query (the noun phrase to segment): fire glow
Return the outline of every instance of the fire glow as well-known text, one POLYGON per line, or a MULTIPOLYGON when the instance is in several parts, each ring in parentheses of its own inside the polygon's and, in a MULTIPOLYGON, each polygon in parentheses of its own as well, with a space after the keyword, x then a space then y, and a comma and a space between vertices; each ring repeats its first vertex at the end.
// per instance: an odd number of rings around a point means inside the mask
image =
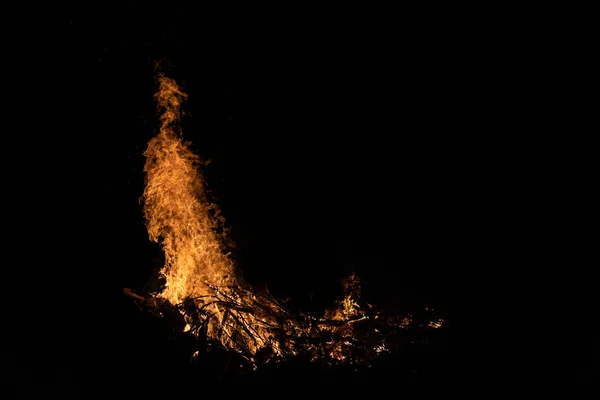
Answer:
POLYGON ((234 261, 226 250, 229 245, 225 220, 216 204, 208 199, 206 182, 201 171, 203 160, 191 151, 190 144, 183 141, 180 125, 182 104, 188 97, 174 80, 160 73, 158 77, 159 89, 155 95, 160 115, 160 129, 149 142, 145 153, 145 187, 142 197, 145 220, 150 240, 159 244, 166 260, 160 272, 165 281, 164 288, 147 299, 136 295, 132 297, 150 302, 167 302, 178 310, 185 322, 184 331, 197 336, 203 335, 228 349, 239 353, 256 366, 258 356, 263 360, 284 358, 290 355, 309 354, 312 359, 325 358, 351 363, 367 362, 387 350, 385 337, 381 330, 404 329, 411 324, 411 318, 385 317, 371 306, 360 301, 360 281, 354 273, 343 281, 344 297, 334 308, 325 311, 322 317, 311 315, 292 315, 279 300, 267 292, 258 292, 237 275, 234 261))

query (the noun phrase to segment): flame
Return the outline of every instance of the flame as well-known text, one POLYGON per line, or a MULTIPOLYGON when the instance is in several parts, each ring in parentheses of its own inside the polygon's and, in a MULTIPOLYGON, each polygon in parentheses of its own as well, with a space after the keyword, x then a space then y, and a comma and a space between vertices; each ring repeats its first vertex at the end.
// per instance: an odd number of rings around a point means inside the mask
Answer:
POLYGON ((349 276, 342 280, 342 284, 344 291, 344 296, 342 300, 338 302, 338 306, 332 309, 326 310, 325 317, 334 320, 345 321, 351 319, 355 319, 363 317, 365 314, 364 310, 361 310, 360 297, 361 295, 360 280, 356 274, 353 271, 349 276))
MULTIPOLYGON (((217 205, 209 200, 206 181, 200 169, 205 162, 190 149, 190 143, 184 142, 180 126, 182 113, 181 106, 188 96, 176 82, 163 74, 158 74, 159 91, 155 94, 161 121, 159 132, 149 141, 144 154, 145 189, 142 196, 144 217, 150 240, 160 245, 165 257, 165 263, 160 272, 165 281, 164 287, 152 299, 169 302, 182 314, 185 324, 181 331, 199 336, 204 335, 225 347, 239 352, 255 364, 259 358, 268 359, 303 353, 312 354, 312 358, 325 357, 338 360, 355 360, 361 321, 378 320, 370 305, 362 306, 360 296, 360 279, 353 273, 343 281, 344 295, 335 308, 325 311, 323 318, 302 314, 300 318, 291 313, 267 291, 263 293, 256 292, 236 274, 235 266, 230 254, 226 250, 231 244, 227 236, 225 221, 217 205)), ((374 356, 388 349, 376 328, 365 352, 374 356)), ((400 328, 406 328, 412 319, 380 318, 378 322, 400 328)))
MULTIPOLYGON (((205 163, 191 151, 189 142, 184 144, 180 127, 181 117, 181 104, 188 97, 172 78, 158 74, 159 89, 155 96, 158 106, 161 124, 158 134, 149 141, 145 153, 145 187, 142 198, 144 205, 144 215, 150 240, 160 244, 165 257, 165 266, 159 271, 165 280, 164 289, 156 296, 176 305, 182 305, 182 312, 188 322, 183 330, 200 334, 200 327, 193 325, 200 318, 209 322, 204 328, 208 337, 219 340, 227 348, 242 349, 252 354, 269 344, 277 348, 269 328, 278 325, 267 311, 260 316, 252 305, 258 301, 256 295, 243 288, 248 285, 236 276, 233 261, 225 248, 230 245, 224 220, 217 205, 208 200, 206 182, 199 168, 205 163)), ((275 314, 282 311, 277 303, 263 300, 261 306, 275 314)))
POLYGON ((146 179, 143 196, 146 225, 151 241, 160 242, 165 256, 165 264, 161 271, 166 280, 166 287, 160 295, 174 304, 179 303, 187 298, 210 294, 207 284, 220 285, 235 285, 233 263, 228 254, 222 251, 227 239, 222 229, 224 221, 216 204, 212 203, 208 200, 205 188, 205 181, 199 169, 203 161, 189 149, 189 143, 182 142, 179 124, 181 116, 181 104, 187 97, 174 80, 163 75, 158 75, 159 90, 155 97, 158 103, 161 124, 159 133, 151 139, 145 152, 146 162, 144 168, 146 179))

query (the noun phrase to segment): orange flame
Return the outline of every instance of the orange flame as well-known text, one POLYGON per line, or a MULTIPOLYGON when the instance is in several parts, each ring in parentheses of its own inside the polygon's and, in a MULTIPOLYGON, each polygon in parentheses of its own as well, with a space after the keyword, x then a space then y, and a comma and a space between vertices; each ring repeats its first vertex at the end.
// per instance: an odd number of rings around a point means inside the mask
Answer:
MULTIPOLYGON (((146 162, 144 168, 146 175, 145 188, 143 194, 145 220, 150 240, 160 244, 165 257, 165 266, 159 271, 165 279, 165 286, 157 296, 176 306, 191 300, 196 310, 180 310, 186 319, 193 325, 195 316, 200 314, 207 320, 206 333, 210 338, 218 340, 227 348, 240 349, 253 354, 267 345, 277 349, 277 343, 272 342, 273 334, 269 330, 275 322, 269 313, 257 315, 248 311, 257 300, 255 295, 242 288, 243 281, 236 276, 232 259, 224 250, 229 243, 224 220, 217 205, 209 201, 204 178, 199 168, 204 162, 190 150, 189 144, 182 141, 180 126, 182 101, 188 97, 172 78, 158 74, 159 90, 156 95, 161 122, 160 131, 149 142, 145 152, 146 162)), ((280 311, 275 303, 264 303, 263 309, 275 313, 280 311)), ((189 323, 185 331, 193 328, 189 323)))
POLYGON ((165 264, 161 271, 166 280, 166 286, 160 295, 175 305, 188 297, 195 297, 208 294, 207 283, 215 285, 230 285, 235 283, 233 263, 228 254, 223 251, 227 238, 224 234, 217 234, 223 227, 224 221, 216 204, 209 202, 206 193, 204 179, 198 168, 202 163, 199 157, 190 150, 189 143, 182 143, 180 129, 181 103, 188 97, 173 79, 159 75, 159 90, 155 97, 158 103, 161 124, 159 133, 149 141, 148 146, 144 154, 146 158, 144 169, 146 176, 145 188, 143 194, 145 219, 150 239, 161 244, 165 257, 165 264))

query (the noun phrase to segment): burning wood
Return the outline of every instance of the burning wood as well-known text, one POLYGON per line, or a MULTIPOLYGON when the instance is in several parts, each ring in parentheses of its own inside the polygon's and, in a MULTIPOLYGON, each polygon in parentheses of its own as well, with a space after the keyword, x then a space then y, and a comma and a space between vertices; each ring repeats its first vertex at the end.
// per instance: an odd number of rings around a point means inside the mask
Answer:
POLYGON ((406 326, 388 323, 393 319, 380 318, 380 314, 374 312, 370 315, 363 314, 344 319, 336 315, 343 315, 343 309, 334 314, 335 318, 319 317, 304 313, 293 314, 269 293, 256 294, 249 289, 238 287, 217 287, 208 285, 212 290, 211 294, 186 299, 180 303, 173 304, 153 294, 146 298, 126 289, 125 293, 160 317, 166 307, 180 316, 185 326, 184 331, 200 339, 205 338, 214 340, 227 349, 237 352, 254 365, 278 360, 291 356, 305 356, 313 360, 324 359, 334 362, 351 364, 368 362, 382 352, 386 351, 384 331, 390 334, 395 330, 404 328, 406 326))

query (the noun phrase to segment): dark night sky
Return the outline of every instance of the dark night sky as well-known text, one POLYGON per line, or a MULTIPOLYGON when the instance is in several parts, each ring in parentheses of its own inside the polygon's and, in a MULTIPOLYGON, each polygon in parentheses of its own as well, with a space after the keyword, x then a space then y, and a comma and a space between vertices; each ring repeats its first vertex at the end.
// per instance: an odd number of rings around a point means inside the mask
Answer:
POLYGON ((477 47, 457 25, 430 12, 407 10, 397 18, 382 11, 364 15, 322 12, 319 16, 282 12, 281 18, 248 19, 240 9, 223 14, 173 5, 160 10, 130 1, 119 7, 93 10, 73 10, 69 22, 74 90, 81 129, 91 155, 85 165, 98 176, 88 180, 100 201, 98 250, 112 272, 102 281, 115 287, 141 287, 147 280, 161 251, 148 241, 138 200, 143 190, 143 151, 158 127, 153 95, 157 89, 153 67, 159 58, 171 62, 170 73, 189 95, 182 133, 201 157, 213 160, 204 172, 236 242, 235 259, 247 280, 258 285, 267 284, 274 293, 306 300, 310 292, 326 304, 340 293, 337 281, 354 269, 365 282, 366 296, 385 307, 409 302, 447 304, 453 281, 469 250, 464 213, 476 199, 466 191, 465 134, 472 122, 473 85, 465 79, 477 69, 477 47))
MULTIPOLYGON (((63 365, 82 375, 90 375, 86 366, 122 368, 126 377, 132 368, 122 359, 145 325, 125 333, 136 309, 122 293, 124 286, 140 290, 150 279, 162 253, 157 244, 149 242, 138 198, 143 194, 143 150, 158 128, 154 63, 165 58, 171 65, 168 74, 183 86, 190 99, 184 105, 183 138, 203 158, 213 160, 203 172, 232 232, 234 258, 247 281, 317 312, 342 294, 338 282, 353 268, 364 283, 364 299, 392 313, 433 304, 449 322, 452 298, 489 316, 488 304, 506 310, 506 322, 515 318, 507 303, 514 302, 529 320, 541 307, 550 310, 554 321, 556 308, 546 300, 568 303, 577 298, 564 318, 588 324, 597 291, 589 277, 589 261, 572 262, 590 236, 572 246, 556 242, 559 210, 581 212, 578 204, 571 208, 551 203, 582 188, 593 188, 572 178, 583 170, 595 170, 586 164, 576 174, 566 172, 569 157, 590 163, 593 157, 580 157, 582 142, 567 150, 562 145, 575 130, 571 124, 589 109, 589 103, 575 114, 556 112, 569 122, 558 127, 560 134, 550 138, 558 119, 544 101, 555 103, 556 80, 564 72, 551 69, 576 57, 562 55, 555 46, 569 46, 571 53, 592 54, 580 49, 561 32, 548 40, 548 31, 528 22, 542 20, 536 8, 535 16, 524 17, 533 34, 527 36, 497 10, 440 9, 428 4, 376 8, 235 8, 171 1, 168 4, 122 1, 118 4, 68 4, 62 11, 29 12, 23 24, 7 32, 6 65, 20 74, 4 74, 5 102, 16 109, 6 113, 4 247, 8 267, 3 270, 8 301, 4 316, 7 371, 19 371, 15 365, 44 372, 63 365), (535 307, 524 307, 515 287, 521 285, 535 307), (553 56, 531 63, 546 46, 553 56), (573 181, 563 191, 557 180, 573 181), (549 129, 538 129, 540 121, 548 121, 549 129), (539 188, 549 182, 553 190, 546 192, 539 188), (555 273, 557 285, 545 278, 555 273)), ((597 351, 597 339, 592 344, 579 336, 567 345, 597 351)), ((489 318, 495 331, 501 316, 489 318)), ((489 341, 494 349, 507 338, 489 341)), ((533 342, 519 338, 529 351, 533 342)), ((576 236, 571 228, 559 233, 576 236)), ((547 18, 549 24, 558 25, 556 18, 547 18)))

